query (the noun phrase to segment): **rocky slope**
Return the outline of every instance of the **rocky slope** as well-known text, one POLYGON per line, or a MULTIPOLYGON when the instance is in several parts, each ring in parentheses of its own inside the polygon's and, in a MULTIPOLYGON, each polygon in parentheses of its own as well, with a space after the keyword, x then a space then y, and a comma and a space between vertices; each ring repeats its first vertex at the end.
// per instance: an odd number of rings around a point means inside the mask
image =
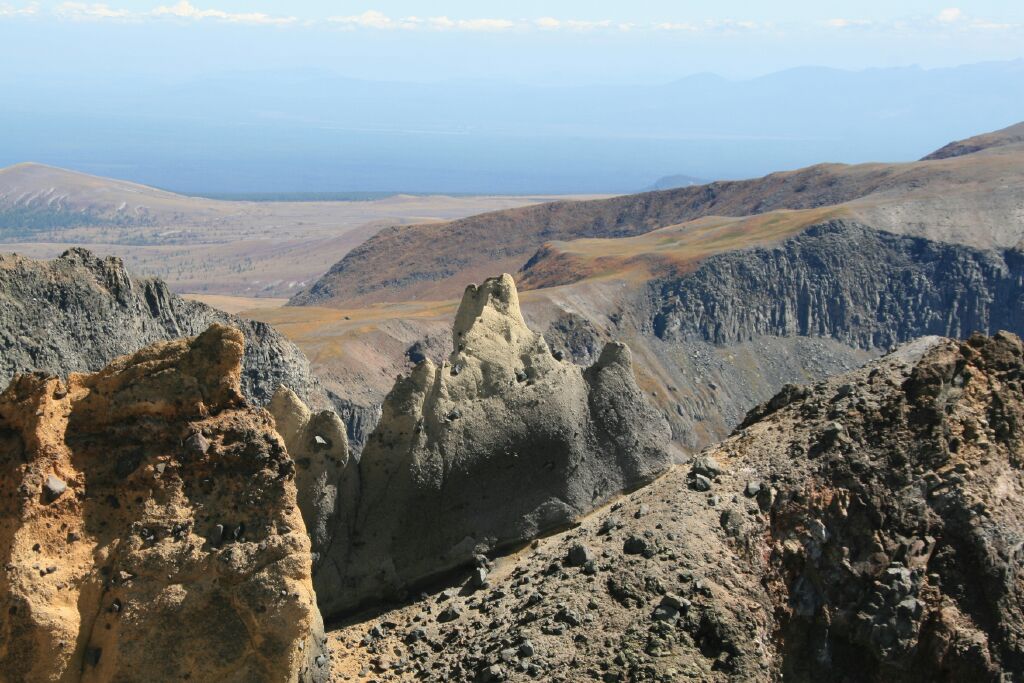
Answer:
POLYGON ((948 144, 923 158, 923 160, 941 160, 970 154, 994 147, 1013 145, 1024 143, 1024 123, 1017 124, 994 132, 971 137, 965 140, 955 141, 948 144))
POLYGON ((241 382, 244 395, 260 406, 267 403, 282 383, 297 393, 305 402, 321 408, 328 405, 326 396, 310 371, 308 361, 296 347, 268 325, 229 315, 197 302, 185 300, 173 294, 161 280, 136 280, 128 274, 119 258, 100 259, 84 249, 71 249, 54 261, 37 261, 13 255, 0 255, 0 386, 5 385, 17 373, 37 370, 62 376, 74 371, 96 371, 120 355, 134 352, 149 344, 198 334, 214 322, 226 323, 244 332, 246 343, 241 382))
POLYGON ((1018 126, 958 143, 958 153, 940 152, 924 161, 901 164, 823 164, 746 181, 723 182, 599 200, 555 203, 490 213, 445 223, 386 228, 346 255, 310 288, 292 298, 291 305, 342 306, 350 307, 385 301, 436 300, 456 297, 463 284, 500 269, 515 272, 547 242, 592 238, 619 238, 632 236, 710 216, 744 216, 833 206, 833 216, 855 218, 877 229, 986 248, 1014 247, 1023 237, 1019 228, 1024 201, 1019 190, 1024 157, 1024 144, 1018 126))
POLYGON ((67 381, 41 374, 18 376, 0 397, 0 675, 4 682, 168 680, 269 681, 328 681, 330 665, 311 582, 310 545, 296 501, 295 468, 267 412, 249 406, 240 391, 244 336, 236 330, 215 324, 197 338, 157 344, 117 360, 96 374, 72 374, 67 381))
POLYGON ((453 353, 439 366, 425 359, 406 377, 399 378, 384 404, 382 420, 367 442, 357 466, 358 495, 339 497, 334 536, 315 570, 316 586, 323 612, 334 616, 365 602, 390 597, 471 560, 474 555, 520 542, 570 523, 617 492, 646 483, 670 465, 668 425, 648 406, 634 379, 629 350, 619 343, 606 344, 596 363, 585 369, 568 362, 525 325, 512 278, 507 275, 468 288, 455 318, 453 353))
POLYGON ((1024 330, 1024 253, 1018 250, 984 251, 885 233, 854 224, 838 221, 816 226, 774 248, 724 254, 707 259, 689 276, 651 283, 652 331, 660 338, 681 341, 696 339, 721 344, 744 342, 759 336, 826 336, 863 349, 883 348, 927 334, 966 337, 974 331, 1024 330))
MULTIPOLYGON (((768 398, 787 382, 811 382, 855 368, 899 343, 927 334, 962 337, 1004 329, 1023 334, 1024 259, 1018 249, 985 250, 875 230, 851 220, 833 220, 814 224, 775 244, 733 250, 690 262, 683 258, 666 272, 638 277, 628 268, 566 285, 523 292, 523 313, 530 327, 542 331, 549 345, 582 366, 593 363, 605 342, 618 338, 631 348, 640 385, 651 401, 661 408, 679 443, 695 451, 726 436, 755 404, 768 398)), ((351 333, 372 334, 372 349, 349 344, 335 366, 320 359, 318 368, 328 375, 344 376, 352 398, 369 410, 385 395, 387 375, 376 367, 399 371, 409 348, 439 360, 438 342, 451 338, 439 330, 434 316, 376 321, 373 331, 358 313, 351 333), (358 357, 358 366, 349 371, 345 364, 358 357)), ((711 227, 699 234, 675 234, 686 253, 704 242, 722 242, 723 232, 711 227)), ((602 240, 609 245, 585 250, 597 254, 627 251, 624 240, 602 240)), ((529 280, 545 263, 541 258, 519 275, 529 280)), ((312 341, 320 348, 326 344, 323 333, 312 341)))
POLYGON ((811 386, 791 386, 751 413, 734 436, 584 520, 578 528, 541 540, 513 555, 480 562, 489 572, 423 595, 420 599, 367 619, 357 620, 331 634, 340 675, 379 680, 568 681, 584 680, 883 681, 1024 680, 1024 589, 1019 574, 1024 533, 1024 483, 1020 455, 1024 440, 1024 350, 1018 337, 1002 333, 963 342, 933 337, 914 342, 860 370, 811 386))

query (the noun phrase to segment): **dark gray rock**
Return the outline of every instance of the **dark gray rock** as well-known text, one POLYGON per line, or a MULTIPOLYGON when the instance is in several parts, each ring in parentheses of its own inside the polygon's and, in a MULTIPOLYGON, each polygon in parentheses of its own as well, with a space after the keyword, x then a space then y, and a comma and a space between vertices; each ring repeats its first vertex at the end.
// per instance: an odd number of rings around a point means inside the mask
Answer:
POLYGON ((397 381, 384 405, 381 422, 368 440, 358 464, 358 489, 338 501, 334 536, 314 573, 321 610, 330 616, 406 591, 430 576, 471 563, 476 554, 504 548, 571 523, 618 492, 649 482, 670 465, 670 434, 664 418, 648 404, 635 379, 629 349, 620 343, 607 343, 596 364, 586 369, 554 359, 543 337, 529 329, 521 316, 515 284, 508 275, 468 288, 455 320, 450 368, 460 368, 457 374, 428 360, 397 381), (525 368, 527 383, 516 382, 516 371, 525 368))
POLYGON ((245 337, 242 383, 243 394, 257 405, 267 404, 281 383, 293 390, 308 405, 324 408, 330 406, 326 394, 312 374, 307 360, 297 347, 267 324, 244 319, 177 296, 159 279, 132 279, 119 258, 98 258, 85 249, 73 248, 52 261, 38 261, 14 255, 0 255, 0 368, 0 387, 4 387, 15 374, 36 371, 62 376, 72 372, 98 371, 116 357, 134 352, 154 342, 198 335, 216 321, 239 329, 245 337))
POLYGON ((567 563, 571 566, 576 567, 580 567, 594 560, 594 554, 589 548, 581 543, 577 543, 572 546, 567 554, 567 563))
POLYGON ((1017 250, 987 251, 913 237, 894 235, 849 222, 834 221, 811 228, 775 247, 733 252, 710 257, 693 274, 652 284, 658 304, 651 321, 657 337, 675 340, 699 339, 719 344, 742 342, 762 336, 828 336, 861 349, 883 349, 925 335, 965 337, 976 331, 991 333, 1001 329, 1024 333, 1024 311, 1017 303, 1024 292, 1024 255, 1017 250))

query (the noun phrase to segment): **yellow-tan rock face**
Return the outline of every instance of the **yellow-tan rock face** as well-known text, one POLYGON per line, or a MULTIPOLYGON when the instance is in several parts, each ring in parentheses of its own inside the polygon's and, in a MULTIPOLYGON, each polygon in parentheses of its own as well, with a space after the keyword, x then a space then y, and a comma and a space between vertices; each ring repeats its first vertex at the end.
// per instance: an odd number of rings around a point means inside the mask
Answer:
POLYGON ((92 375, 72 374, 67 383, 37 375, 21 375, 0 397, 0 680, 4 683, 47 681, 329 681, 329 660, 323 648, 322 624, 311 585, 310 545, 296 499, 295 468, 268 412, 247 406, 239 388, 243 335, 231 328, 216 324, 197 338, 153 345, 92 375))

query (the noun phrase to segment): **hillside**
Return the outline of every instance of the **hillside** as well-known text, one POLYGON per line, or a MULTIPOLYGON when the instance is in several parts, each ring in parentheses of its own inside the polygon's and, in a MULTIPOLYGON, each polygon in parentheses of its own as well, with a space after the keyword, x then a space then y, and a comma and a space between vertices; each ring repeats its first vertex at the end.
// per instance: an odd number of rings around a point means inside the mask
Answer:
POLYGON ((312 282, 351 249, 385 226, 447 220, 477 213, 549 201, 552 197, 462 197, 398 195, 364 201, 227 201, 184 196, 133 183, 31 163, 23 163, 0 170, 0 241, 6 249, 36 258, 52 258, 79 244, 99 252, 122 257, 134 273, 163 278, 175 291, 253 297, 288 296, 312 282))
POLYGON ((1024 350, 1013 334, 961 341, 931 337, 919 340, 863 368, 812 386, 790 386, 753 412, 731 437, 643 488, 598 511, 576 527, 448 578, 421 594, 380 611, 356 616, 330 633, 336 674, 373 676, 376 680, 577 681, 837 681, 892 682, 1018 680, 1024 668, 1019 642, 1024 633, 1018 565, 1024 512, 1021 468, 1024 350))
POLYGON ((972 137, 964 140, 952 142, 929 155, 922 160, 935 160, 951 158, 970 154, 994 147, 1014 145, 1024 143, 1024 122, 1000 130, 972 137))
POLYGON ((194 199, 129 182, 104 178, 34 163, 21 163, 0 170, 0 231, 6 241, 23 239, 39 232, 45 233, 60 229, 93 226, 145 227, 189 220, 211 219, 228 214, 228 207, 217 202, 194 199))
POLYGON ((172 293, 164 282, 154 279, 136 279, 129 274, 121 260, 109 257, 102 259, 83 249, 74 249, 47 263, 0 252, 0 349, 0 387, 4 387, 16 374, 37 371, 64 377, 73 372, 97 371, 119 356, 135 352, 149 344, 198 334, 214 323, 228 324, 242 331, 245 337, 245 354, 240 383, 246 397, 258 406, 266 404, 282 382, 315 407, 326 406, 328 399, 300 349, 268 325, 225 313, 198 302, 186 300, 172 293))
MULTIPOLYGON (((310 288, 292 298, 291 305, 362 306, 370 303, 454 298, 466 282, 477 280, 496 270, 516 271, 546 243, 591 238, 633 237, 704 217, 740 217, 787 210, 829 209, 831 216, 853 218, 878 229, 981 247, 1014 247, 1024 235, 1019 224, 1024 208, 1024 145, 1011 128, 991 136, 987 147, 968 142, 980 151, 950 158, 900 164, 820 165, 746 181, 726 182, 593 201, 560 202, 481 215, 446 223, 389 227, 352 251, 310 288)), ((743 246, 735 239, 729 247, 743 246)))

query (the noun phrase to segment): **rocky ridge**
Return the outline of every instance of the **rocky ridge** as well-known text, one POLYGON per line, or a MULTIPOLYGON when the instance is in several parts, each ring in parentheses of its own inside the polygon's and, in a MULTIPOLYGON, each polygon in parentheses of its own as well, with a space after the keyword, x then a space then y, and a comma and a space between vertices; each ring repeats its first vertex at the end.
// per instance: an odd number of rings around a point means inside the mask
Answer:
POLYGON ((197 338, 157 344, 115 361, 96 374, 71 374, 67 381, 43 374, 19 375, 0 396, 0 672, 0 680, 11 683, 53 681, 203 680, 327 682, 330 678, 330 663, 311 581, 310 546, 296 500, 295 468, 268 412, 249 406, 240 391, 244 337, 235 329, 215 324, 197 338))
POLYGON ((844 221, 833 221, 813 227, 777 246, 718 255, 703 261, 693 274, 651 283, 652 332, 660 338, 682 341, 697 339, 721 345, 747 341, 760 336, 826 336, 861 349, 885 348, 925 335, 965 337, 976 331, 990 333, 1000 329, 1024 331, 1024 253, 1016 249, 986 251, 913 237, 899 236, 844 221))
POLYGON ((525 325, 512 277, 505 275, 468 288, 454 321, 454 351, 440 366, 424 359, 408 377, 400 377, 383 405, 383 417, 367 443, 357 466, 358 495, 340 499, 331 547, 316 569, 316 588, 325 614, 338 615, 364 602, 390 598, 431 577, 470 562, 475 555, 519 543, 568 524, 619 491, 645 484, 670 464, 668 425, 647 403, 635 383, 629 350, 622 344, 608 343, 592 367, 577 367, 525 325))
POLYGON ((243 394, 258 405, 267 404, 282 383, 297 393, 305 403, 324 408, 329 406, 328 398, 312 374, 304 354, 269 325, 234 316, 173 294, 160 279, 132 279, 119 258, 100 259, 85 249, 74 248, 49 263, 12 255, 0 255, 0 386, 4 386, 18 372, 41 371, 65 377, 70 372, 97 371, 118 356, 135 352, 151 343, 197 335, 213 323, 225 323, 242 331, 246 340, 241 381, 243 394))
POLYGON ((538 541, 518 553, 488 560, 457 585, 435 589, 406 605, 334 631, 331 641, 348 655, 337 662, 340 675, 379 680, 558 681, 694 680, 719 681, 901 681, 1024 680, 1024 592, 1019 575, 1024 535, 1024 482, 1020 458, 1024 437, 1024 346, 1013 334, 958 341, 935 337, 918 340, 859 370, 810 386, 792 385, 755 410, 730 438, 587 518, 575 529, 538 541))

